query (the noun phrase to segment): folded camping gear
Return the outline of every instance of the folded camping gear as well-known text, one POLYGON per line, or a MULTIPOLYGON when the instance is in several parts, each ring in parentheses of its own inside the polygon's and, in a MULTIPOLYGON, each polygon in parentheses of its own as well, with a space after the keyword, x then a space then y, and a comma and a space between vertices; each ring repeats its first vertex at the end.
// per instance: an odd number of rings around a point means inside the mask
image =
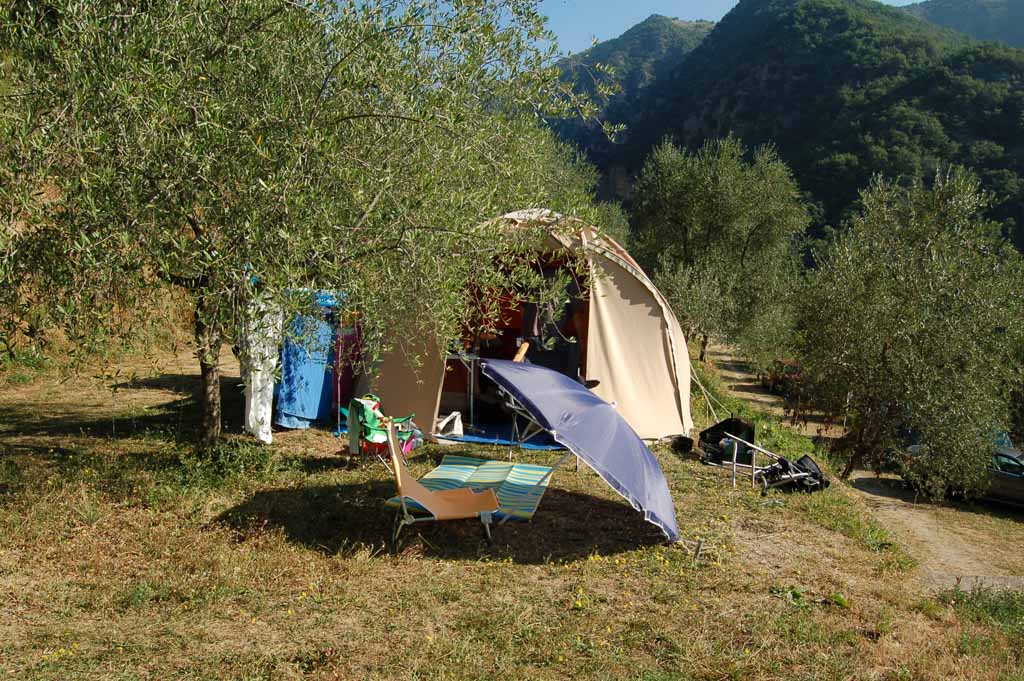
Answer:
MULTIPOLYGON (((732 463, 732 447, 731 442, 724 442, 725 438, 732 436, 754 443, 755 428, 752 422, 732 417, 700 432, 697 444, 705 455, 705 459, 710 463, 732 463)), ((750 466, 752 457, 751 453, 744 443, 740 442, 736 462, 750 466)))
POLYGON ((824 475, 820 468, 812 458, 806 455, 794 462, 784 458, 780 458, 773 464, 757 472, 756 476, 762 484, 762 493, 766 493, 768 489, 776 488, 794 491, 814 492, 827 488, 830 484, 830 480, 824 475))

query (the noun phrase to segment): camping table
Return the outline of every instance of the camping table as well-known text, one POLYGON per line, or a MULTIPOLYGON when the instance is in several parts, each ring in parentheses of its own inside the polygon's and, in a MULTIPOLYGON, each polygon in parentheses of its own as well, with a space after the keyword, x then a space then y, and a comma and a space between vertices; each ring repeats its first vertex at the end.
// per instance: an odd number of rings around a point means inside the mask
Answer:
POLYGON ((469 406, 469 420, 465 427, 467 431, 475 431, 475 382, 476 369, 479 364, 480 357, 474 353, 457 352, 446 355, 448 360, 458 360, 466 369, 468 377, 467 382, 467 395, 469 406))

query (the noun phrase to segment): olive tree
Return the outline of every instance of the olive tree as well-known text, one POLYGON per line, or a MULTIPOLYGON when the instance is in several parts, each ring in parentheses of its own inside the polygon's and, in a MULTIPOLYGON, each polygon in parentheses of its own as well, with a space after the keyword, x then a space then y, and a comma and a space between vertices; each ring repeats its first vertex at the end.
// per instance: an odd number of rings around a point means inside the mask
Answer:
POLYGON ((835 416, 849 412, 845 476, 859 465, 882 466, 891 451, 905 452, 911 432, 923 447, 909 472, 933 494, 952 486, 970 491, 982 484, 994 429, 1006 423, 1009 391, 1019 370, 1015 353, 1022 326, 1020 258, 994 225, 981 217, 988 201, 975 178, 964 170, 957 169, 938 175, 930 186, 918 179, 904 185, 878 178, 862 195, 862 210, 822 253, 800 299, 801 357, 814 405, 835 416))
POLYGON ((0 21, 0 53, 7 56, 8 93, 0 116, 3 162, 0 229, 0 314, 15 321, 2 330, 6 339, 27 329, 27 315, 43 315, 41 325, 59 329, 79 348, 131 337, 154 318, 147 313, 170 294, 190 305, 202 378, 200 444, 216 442, 221 426, 218 357, 238 320, 237 294, 255 276, 285 311, 300 310, 308 301, 287 292, 303 287, 340 289, 360 312, 373 351, 425 333, 448 338, 465 319, 467 291, 504 284, 517 268, 482 266, 527 247, 531 236, 495 234, 481 226, 488 218, 519 207, 548 206, 572 213, 590 203, 585 178, 540 123, 546 117, 589 109, 566 93, 552 64, 553 43, 533 0, 241 0, 227 3, 220 0, 18 0, 0 21))
POLYGON ((1012 405, 1010 421, 1011 431, 1015 442, 1020 443, 1024 442, 1024 381, 1014 391, 1012 397, 1012 405))
POLYGON ((667 140, 653 150, 637 179, 635 203, 635 248, 643 263, 654 271, 657 284, 666 292, 688 334, 702 336, 702 353, 711 337, 745 344, 749 354, 757 354, 766 336, 776 340, 780 333, 769 331, 777 325, 788 329, 787 297, 798 270, 797 242, 809 223, 809 215, 790 171, 772 147, 757 148, 749 159, 741 141, 731 137, 706 142, 697 152, 680 149, 667 140))

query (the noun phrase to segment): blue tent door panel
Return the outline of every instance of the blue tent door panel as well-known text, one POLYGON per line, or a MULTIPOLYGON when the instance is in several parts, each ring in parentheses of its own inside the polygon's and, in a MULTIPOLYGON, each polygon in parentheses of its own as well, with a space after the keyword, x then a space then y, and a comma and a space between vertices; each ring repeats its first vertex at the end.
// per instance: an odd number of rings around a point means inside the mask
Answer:
POLYGON ((331 314, 324 317, 296 316, 291 323, 289 333, 283 344, 281 360, 281 379, 276 388, 277 404, 275 414, 275 425, 293 429, 305 429, 318 422, 332 421, 334 383, 332 367, 334 363, 335 328, 331 314), (295 342, 299 337, 312 340, 295 342))

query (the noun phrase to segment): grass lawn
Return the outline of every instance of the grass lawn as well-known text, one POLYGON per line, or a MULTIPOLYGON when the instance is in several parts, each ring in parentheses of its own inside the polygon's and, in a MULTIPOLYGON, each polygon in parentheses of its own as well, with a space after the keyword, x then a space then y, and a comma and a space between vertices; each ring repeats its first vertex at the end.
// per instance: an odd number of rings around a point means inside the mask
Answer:
MULTIPOLYGON (((196 369, 184 354, 66 378, 44 370, 0 378, 0 677, 18 679, 638 679, 1024 679, 1024 603, 1018 595, 989 592, 927 594, 916 585, 914 563, 868 515, 842 483, 819 495, 761 495, 744 485, 733 491, 727 474, 659 448, 656 453, 670 483, 684 537, 706 541, 701 561, 682 549, 660 545, 660 533, 586 468, 559 470, 532 523, 500 526, 488 546, 476 521, 429 524, 407 531, 396 555, 385 549, 394 514, 381 505, 394 489, 384 467, 351 468, 339 453, 342 442, 323 431, 280 434, 268 449, 233 436, 213 461, 189 456, 196 369)), ((417 451, 409 467, 423 475, 447 452, 499 458, 506 450, 428 447, 417 451)), ((810 442, 777 429, 774 445, 792 454, 809 452, 810 442)), ((225 378, 228 423, 239 424, 237 378, 225 378)), ((557 454, 517 452, 516 459, 551 464, 557 454)))

